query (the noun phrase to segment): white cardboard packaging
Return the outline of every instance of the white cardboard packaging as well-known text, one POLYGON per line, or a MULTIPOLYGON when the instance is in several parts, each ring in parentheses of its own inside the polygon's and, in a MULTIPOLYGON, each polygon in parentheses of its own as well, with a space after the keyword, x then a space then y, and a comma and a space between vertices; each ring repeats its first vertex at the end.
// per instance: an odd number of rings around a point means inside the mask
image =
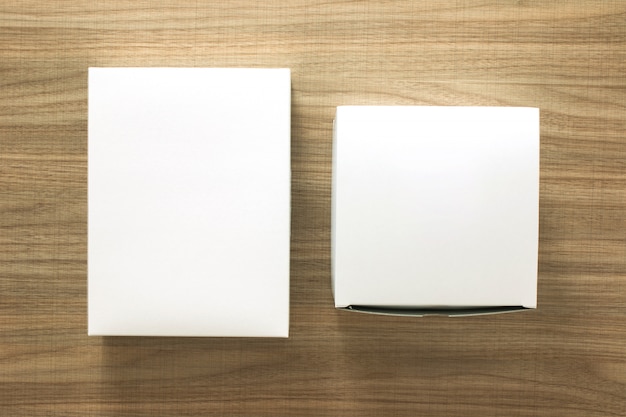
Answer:
POLYGON ((430 314, 471 315, 536 308, 538 244, 539 152, 539 110, 534 108, 488 107, 343 106, 337 108, 333 146, 332 285, 336 307, 374 313, 420 315, 430 314))
POLYGON ((290 71, 285 69, 129 68, 89 68, 88 211, 88 335, 288 337, 289 321, 290 159, 290 71))

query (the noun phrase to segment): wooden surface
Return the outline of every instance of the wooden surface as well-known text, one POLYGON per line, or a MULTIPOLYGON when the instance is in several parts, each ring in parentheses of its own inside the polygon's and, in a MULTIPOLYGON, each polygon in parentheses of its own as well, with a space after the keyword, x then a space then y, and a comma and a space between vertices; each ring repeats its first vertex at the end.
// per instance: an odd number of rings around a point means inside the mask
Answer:
POLYGON ((504 416, 622 416, 626 414, 626 7, 623 1, 277 1, 108 1, 25 1, 0 3, 0 416, 332 416, 504 416), (91 66, 214 66, 290 67, 292 71, 293 176, 291 336, 288 340, 86 337, 87 149, 87 68, 91 66), (337 311, 332 307, 329 268, 331 126, 335 106, 345 104, 498 105, 541 107, 541 161, 539 310, 532 312, 462 319, 381 317, 337 311))

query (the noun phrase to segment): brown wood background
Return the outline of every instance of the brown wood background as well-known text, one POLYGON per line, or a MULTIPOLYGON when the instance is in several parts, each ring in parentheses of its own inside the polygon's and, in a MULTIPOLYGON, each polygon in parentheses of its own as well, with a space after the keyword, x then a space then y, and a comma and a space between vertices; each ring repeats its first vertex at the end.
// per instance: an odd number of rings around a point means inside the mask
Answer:
POLYGON ((0 3, 0 416, 320 416, 451 416, 625 416, 626 410, 626 3, 622 1, 442 1, 120 1, 19 1, 0 3), (289 339, 116 338, 86 337, 87 147, 87 68, 93 66, 291 67, 292 71, 293 217, 292 226, 291 335, 289 339), (462 319, 378 317, 334 310, 329 280, 331 127, 335 106, 344 104, 496 105, 541 107, 541 162, 539 310, 532 312, 462 319))

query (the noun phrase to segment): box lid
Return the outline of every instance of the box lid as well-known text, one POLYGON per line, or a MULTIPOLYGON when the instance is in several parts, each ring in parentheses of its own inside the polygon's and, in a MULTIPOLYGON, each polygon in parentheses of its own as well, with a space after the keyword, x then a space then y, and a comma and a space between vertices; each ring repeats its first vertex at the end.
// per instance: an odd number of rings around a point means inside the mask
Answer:
POLYGON ((539 110, 534 108, 489 107, 344 106, 338 108, 335 121, 333 163, 332 262, 333 289, 336 306, 382 313, 430 313, 445 312, 450 314, 494 312, 536 307, 538 235, 539 156, 539 110))

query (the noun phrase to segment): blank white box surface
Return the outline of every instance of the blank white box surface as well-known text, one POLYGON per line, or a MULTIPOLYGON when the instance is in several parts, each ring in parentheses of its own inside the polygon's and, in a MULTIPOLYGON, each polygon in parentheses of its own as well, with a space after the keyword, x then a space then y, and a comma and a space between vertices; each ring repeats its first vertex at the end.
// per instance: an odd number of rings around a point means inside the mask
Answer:
POLYGON ((127 68, 89 68, 88 215, 88 331, 91 335, 220 336, 288 337, 289 323, 290 157, 290 73, 287 69, 127 68))
POLYGON ((536 306, 538 239, 539 157, 539 110, 535 108, 481 107, 346 106, 337 108, 334 137, 332 249, 333 288, 336 306, 420 307, 424 308, 520 306, 531 308, 536 306))

